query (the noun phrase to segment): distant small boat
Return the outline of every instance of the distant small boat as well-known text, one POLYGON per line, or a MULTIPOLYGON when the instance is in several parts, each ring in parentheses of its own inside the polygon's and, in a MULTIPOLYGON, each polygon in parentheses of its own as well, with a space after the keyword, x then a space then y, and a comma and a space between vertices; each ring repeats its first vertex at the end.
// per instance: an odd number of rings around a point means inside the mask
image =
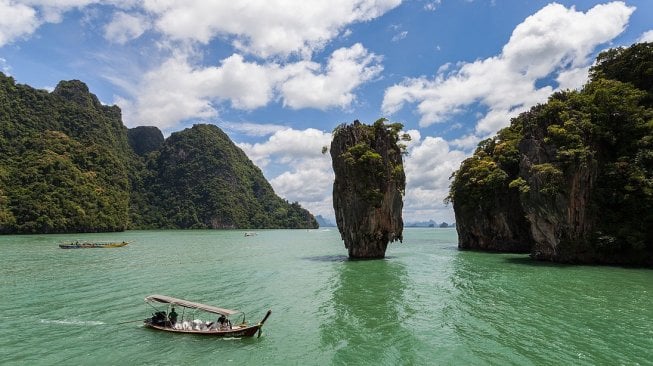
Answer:
POLYGON ((113 248, 126 246, 129 242, 92 242, 82 241, 84 242, 77 241, 72 242, 68 242, 59 244, 59 247, 63 249, 73 249, 94 248, 113 248))
POLYGON ((261 321, 255 324, 248 324, 245 319, 244 313, 237 310, 231 310, 163 295, 150 295, 145 298, 145 301, 157 310, 151 317, 144 320, 145 327, 167 332, 178 333, 195 334, 219 337, 231 337, 235 338, 246 337, 251 337, 258 333, 259 337, 263 325, 272 312, 269 310, 261 321), (195 318, 196 314, 195 310, 199 310, 211 316, 220 315, 219 319, 212 322, 208 322, 195 318), (243 314, 241 322, 232 325, 228 317, 236 314, 243 314), (187 309, 179 317, 174 310, 175 306, 187 309), (166 310, 159 310, 157 306, 163 305, 166 310))
POLYGON ((245 232, 244 236, 255 236, 258 234, 255 232, 245 232))

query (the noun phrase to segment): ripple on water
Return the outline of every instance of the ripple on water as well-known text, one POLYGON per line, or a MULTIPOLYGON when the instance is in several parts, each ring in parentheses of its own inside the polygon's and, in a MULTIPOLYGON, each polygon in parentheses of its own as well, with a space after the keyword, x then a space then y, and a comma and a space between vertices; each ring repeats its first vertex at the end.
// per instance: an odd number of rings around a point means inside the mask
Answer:
POLYGON ((277 365, 300 364, 383 364, 509 364, 530 365, 553 364, 648 364, 653 357, 653 307, 649 306, 653 288, 653 270, 606 267, 579 267, 532 263, 526 256, 457 251, 455 230, 406 229, 403 243, 391 243, 385 260, 349 261, 338 231, 260 230, 254 238, 237 231, 136 231, 115 234, 117 239, 135 241, 126 248, 66 251, 57 249, 56 242, 65 236, 0 236, 0 292, 3 296, 0 335, 0 357, 4 364, 254 364, 277 365), (260 338, 230 340, 176 335, 144 329, 139 321, 153 311, 144 302, 144 297, 154 292, 245 311, 249 322, 258 322, 269 308, 273 310, 260 338))

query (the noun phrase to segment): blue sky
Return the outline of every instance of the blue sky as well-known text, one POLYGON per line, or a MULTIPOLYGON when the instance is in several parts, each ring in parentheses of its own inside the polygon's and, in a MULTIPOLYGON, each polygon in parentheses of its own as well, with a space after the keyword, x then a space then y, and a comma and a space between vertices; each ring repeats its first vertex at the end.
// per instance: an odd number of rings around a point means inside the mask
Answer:
POLYGON ((472 153, 477 142, 509 124, 510 118, 543 101, 555 90, 581 88, 596 54, 604 49, 653 40, 653 1, 431 0, 249 0, 186 0, 107 0, 0 0, 0 70, 22 83, 51 91, 60 80, 82 79, 103 103, 121 106, 125 126, 155 125, 167 135, 200 122, 219 125, 263 171, 279 196, 301 204, 315 214, 333 218, 331 194, 333 175, 329 154, 321 154, 321 147, 330 144, 332 130, 338 125, 356 119, 370 123, 381 117, 403 124, 412 137, 404 163, 408 186, 404 202, 404 221, 454 221, 453 209, 444 204, 452 172, 472 153))

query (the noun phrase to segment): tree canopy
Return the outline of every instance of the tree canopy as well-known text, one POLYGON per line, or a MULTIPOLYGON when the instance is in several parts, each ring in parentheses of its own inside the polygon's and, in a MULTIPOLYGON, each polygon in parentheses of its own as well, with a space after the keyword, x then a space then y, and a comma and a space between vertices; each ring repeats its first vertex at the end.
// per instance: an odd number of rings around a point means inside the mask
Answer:
POLYGON ((156 127, 143 127, 129 130, 122 124, 120 108, 102 105, 80 80, 63 81, 51 93, 15 83, 14 79, 0 73, 0 233, 47 233, 117 231, 133 228, 297 228, 318 227, 315 218, 297 203, 290 203, 277 196, 260 171, 232 141, 217 126, 201 125, 173 134, 167 141, 156 127))

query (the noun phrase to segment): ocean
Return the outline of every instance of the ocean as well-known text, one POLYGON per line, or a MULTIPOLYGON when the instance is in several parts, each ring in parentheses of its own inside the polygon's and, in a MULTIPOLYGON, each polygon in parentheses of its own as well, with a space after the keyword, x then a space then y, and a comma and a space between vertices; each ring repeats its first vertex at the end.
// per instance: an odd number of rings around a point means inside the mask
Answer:
MULTIPOLYGON (((336 227, 314 230, 257 230, 255 236, 245 236, 245 231, 129 231, 120 233, 0 236, 0 359, 3 365, 635 365, 653 365, 653 270, 602 266, 572 266, 530 261, 527 255, 481 253, 457 250, 457 235, 454 228, 405 228, 403 243, 390 243, 384 260, 350 261, 336 227), (259 322, 267 310, 272 310, 260 338, 226 339, 161 332, 142 327, 142 320, 156 311, 143 300, 150 294, 162 294, 245 312, 247 322, 259 322), (125 248, 60 249, 56 243, 74 239, 131 241, 125 248)), ((197 314, 184 314, 209 321, 216 320, 197 314)))

